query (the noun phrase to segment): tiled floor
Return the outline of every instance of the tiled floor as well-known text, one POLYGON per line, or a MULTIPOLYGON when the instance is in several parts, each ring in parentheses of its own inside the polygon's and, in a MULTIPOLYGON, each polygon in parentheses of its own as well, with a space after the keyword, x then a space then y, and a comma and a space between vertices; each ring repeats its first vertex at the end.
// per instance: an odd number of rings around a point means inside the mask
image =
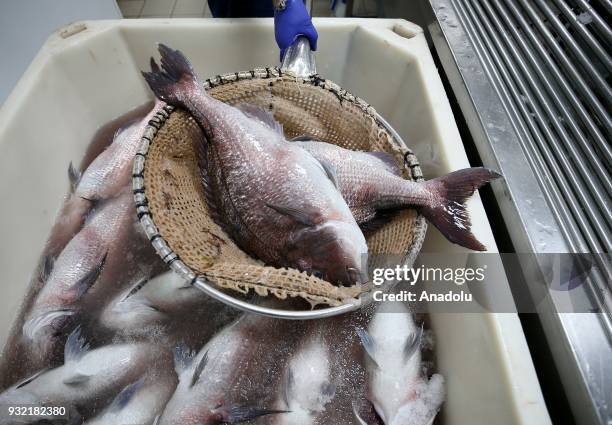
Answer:
POLYGON ((197 17, 212 17, 206 0, 116 0, 124 18, 141 18, 170 17, 182 18, 197 17))
MULTIPOLYGON (((169 17, 185 18, 190 17, 212 17, 207 0, 116 0, 125 18, 140 18, 169 17)), ((376 0, 354 0, 354 13, 358 16, 371 16, 376 14, 376 0)), ((312 16, 331 16, 330 4, 331 0, 313 0, 312 11, 312 16)))

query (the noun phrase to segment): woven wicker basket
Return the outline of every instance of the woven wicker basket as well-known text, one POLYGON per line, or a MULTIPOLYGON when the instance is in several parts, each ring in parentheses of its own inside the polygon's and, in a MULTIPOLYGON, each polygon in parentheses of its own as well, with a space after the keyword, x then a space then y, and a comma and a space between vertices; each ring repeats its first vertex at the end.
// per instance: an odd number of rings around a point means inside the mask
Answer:
MULTIPOLYGON (((265 266, 242 251, 212 219, 205 199, 194 146, 205 137, 194 119, 185 111, 166 106, 150 122, 142 138, 142 144, 134 165, 134 191, 138 215, 152 243, 163 260, 192 284, 199 282, 212 283, 217 287, 246 293, 253 289, 259 295, 273 295, 278 298, 301 297, 313 305, 324 304, 336 306, 352 302, 372 289, 367 285, 339 287, 294 269, 265 266)), ((298 78, 283 73, 275 67, 219 76, 205 81, 204 86, 210 95, 229 104, 252 103, 268 109, 283 126, 287 139, 304 134, 353 150, 384 151, 393 154, 407 179, 422 180, 418 160, 368 104, 331 82, 318 77, 298 78)), ((412 210, 405 210, 382 228, 367 237, 370 254, 403 254, 407 265, 412 264, 421 247, 426 229, 425 219, 412 210)))

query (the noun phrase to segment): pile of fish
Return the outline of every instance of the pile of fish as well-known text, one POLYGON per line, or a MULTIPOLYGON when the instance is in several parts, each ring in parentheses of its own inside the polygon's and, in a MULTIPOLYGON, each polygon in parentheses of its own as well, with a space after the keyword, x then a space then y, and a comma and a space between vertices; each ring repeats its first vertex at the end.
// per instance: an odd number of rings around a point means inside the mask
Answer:
MULTIPOLYGON (((169 272, 155 253, 137 221, 130 189, 131 164, 146 124, 164 103, 157 101, 148 113, 133 114, 117 122, 115 133, 92 146, 80 168, 69 165, 70 190, 52 231, 1 363, 0 424, 57 423, 80 424, 215 424, 248 422, 295 425, 324 424, 431 425, 444 399, 443 378, 429 373, 421 359, 423 330, 401 304, 372 306, 346 316, 308 322, 284 321, 238 312, 210 298, 169 272), (65 407, 62 417, 51 418, 45 414, 9 415, 6 406, 65 407)), ((482 184, 499 175, 483 168, 462 170, 428 182, 416 183, 402 179, 396 163, 387 154, 350 151, 305 137, 289 142, 270 113, 251 105, 231 107, 205 94, 183 54, 160 45, 162 70, 152 60, 152 72, 143 74, 159 100, 188 109, 204 130, 207 141, 199 153, 204 188, 222 226, 245 251, 271 265, 294 267, 340 285, 351 285, 368 280, 363 258, 367 251, 364 233, 385 223, 400 208, 417 208, 451 240, 472 249, 485 249, 473 236, 463 202, 482 184)), ((274 307, 282 301, 265 299, 258 301, 274 307)))

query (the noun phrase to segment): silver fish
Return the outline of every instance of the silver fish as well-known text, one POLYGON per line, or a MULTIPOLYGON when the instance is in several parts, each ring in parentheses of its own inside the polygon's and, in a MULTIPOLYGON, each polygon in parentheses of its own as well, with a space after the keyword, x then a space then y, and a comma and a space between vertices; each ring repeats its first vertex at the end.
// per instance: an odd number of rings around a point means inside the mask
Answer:
POLYGON ((52 362, 63 343, 65 332, 84 311, 89 315, 100 309, 109 299, 130 283, 143 277, 150 277, 158 273, 165 267, 148 242, 137 223, 131 192, 127 187, 118 197, 106 201, 62 252, 55 263, 46 283, 39 293, 30 311, 26 316, 23 328, 23 334, 30 347, 30 360, 35 368, 40 368, 47 362, 52 362))
POLYGON ((93 418, 85 422, 84 425, 133 424, 150 425, 160 413, 173 393, 178 381, 174 370, 169 369, 153 373, 148 373, 136 381, 126 386, 104 410, 93 418))
POLYGON ((279 385, 285 365, 299 338, 303 333, 303 324, 295 321, 277 320, 255 315, 247 314, 222 331, 211 340, 195 355, 184 348, 177 350, 176 360, 179 383, 173 396, 168 403, 159 420, 159 425, 207 425, 227 423, 236 423, 271 414, 284 414, 272 408, 275 400, 275 392, 270 390, 279 385))
POLYGON ((162 71, 152 59, 152 72, 143 72, 144 77, 157 97, 171 104, 188 109, 203 129, 209 143, 202 150, 202 165, 205 184, 209 186, 225 228, 242 249, 270 265, 291 267, 317 275, 332 283, 350 285, 368 281, 363 258, 367 253, 366 241, 349 209, 323 165, 298 146, 287 143, 279 123, 275 121, 270 113, 251 105, 235 107, 223 103, 207 95, 198 81, 190 64, 181 53, 159 44, 162 71))
POLYGON ((157 345, 139 343, 110 345, 89 351, 89 345, 81 336, 78 328, 68 337, 65 347, 65 363, 60 367, 41 371, 11 387, 0 395, 0 405, 31 404, 37 406, 64 406, 71 415, 87 416, 100 409, 107 404, 127 385, 137 380, 151 369, 160 370, 172 370, 172 357, 170 352, 157 345))
POLYGON ((450 241, 470 249, 481 251, 487 250, 472 234, 470 218, 465 206, 465 201, 482 185, 502 175, 482 167, 470 168, 453 172, 441 177, 424 182, 412 182, 401 177, 401 171, 392 155, 384 152, 363 152, 353 151, 305 136, 293 139, 295 143, 310 153, 321 162, 329 164, 329 168, 333 170, 340 190, 360 226, 366 229, 376 228, 388 221, 392 212, 402 208, 416 208, 450 241))
POLYGON ((126 126, 117 130, 113 138, 113 142, 88 165, 85 171, 81 172, 71 163, 68 170, 71 190, 60 210, 48 241, 46 250, 52 255, 58 255, 71 238, 81 229, 91 209, 99 202, 117 195, 125 186, 131 183, 132 161, 140 145, 140 139, 145 127, 152 116, 160 110, 163 105, 161 102, 156 102, 152 109, 144 118, 126 124, 126 126))
POLYGON ((422 328, 417 327, 408 311, 403 304, 395 302, 386 302, 379 307, 367 330, 361 329, 359 333, 364 348, 369 360, 367 366, 368 376, 369 398, 381 419, 388 425, 430 425, 444 400, 444 378, 436 373, 429 379, 422 374, 420 343, 422 328))
POLYGON ((270 418, 270 423, 274 425, 310 425, 314 423, 316 416, 325 410, 327 404, 331 402, 335 394, 335 388, 331 382, 333 373, 338 371, 332 371, 329 346, 327 345, 319 322, 314 322, 310 327, 307 337, 303 339, 301 345, 292 357, 285 372, 283 387, 278 397, 275 408, 279 410, 287 410, 285 414, 275 415, 270 418))
POLYGON ((132 337, 164 336, 169 342, 193 342, 207 340, 218 330, 232 321, 240 314, 239 310, 227 306, 187 283, 175 272, 166 272, 148 281, 142 281, 117 296, 102 312, 99 319, 99 326, 116 334, 132 337))

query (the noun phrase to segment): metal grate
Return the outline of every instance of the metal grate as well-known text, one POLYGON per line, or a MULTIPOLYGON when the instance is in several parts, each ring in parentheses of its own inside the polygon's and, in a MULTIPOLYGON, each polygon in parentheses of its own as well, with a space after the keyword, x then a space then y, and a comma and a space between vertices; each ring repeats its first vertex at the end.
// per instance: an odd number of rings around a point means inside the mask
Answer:
POLYGON ((463 14, 478 40, 474 40, 483 55, 500 74, 502 87, 530 134, 533 142, 527 151, 539 167, 535 168, 546 190, 557 206, 557 213, 567 238, 575 252, 610 252, 612 245, 612 217, 610 213, 612 149, 609 142, 612 138, 612 121, 608 112, 612 101, 612 91, 608 82, 612 68, 609 48, 612 43, 612 34, 605 22, 612 3, 603 0, 598 9, 583 0, 576 0, 572 4, 563 0, 511 0, 491 1, 454 1, 457 12, 463 14))
MULTIPOLYGON (((571 250, 575 252, 592 253, 612 252, 612 216, 610 209, 612 190, 611 168, 612 164, 612 121, 608 112, 612 103, 612 91, 610 87, 612 32, 606 23, 612 10, 612 2, 605 0, 590 4, 585 0, 452 0, 453 5, 500 97, 515 120, 514 124, 528 137, 523 137, 523 148, 571 250)), ((600 256, 595 256, 601 272, 594 278, 592 294, 597 305, 602 311, 608 311, 611 304, 609 283, 611 274, 610 265, 600 256)))

